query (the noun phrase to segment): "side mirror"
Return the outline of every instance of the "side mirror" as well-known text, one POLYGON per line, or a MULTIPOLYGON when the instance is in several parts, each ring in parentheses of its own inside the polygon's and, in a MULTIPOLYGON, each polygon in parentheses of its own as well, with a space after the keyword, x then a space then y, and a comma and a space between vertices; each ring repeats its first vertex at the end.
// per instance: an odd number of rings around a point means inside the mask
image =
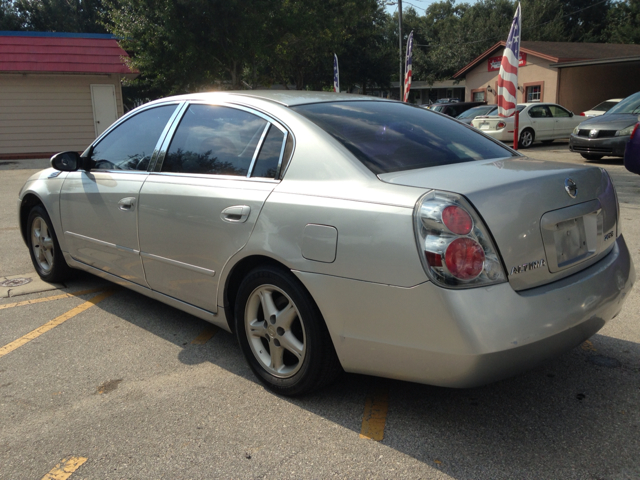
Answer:
POLYGON ((50 163, 53 168, 60 171, 75 171, 79 169, 81 165, 81 158, 78 152, 72 151, 65 151, 57 154, 51 157, 50 163))

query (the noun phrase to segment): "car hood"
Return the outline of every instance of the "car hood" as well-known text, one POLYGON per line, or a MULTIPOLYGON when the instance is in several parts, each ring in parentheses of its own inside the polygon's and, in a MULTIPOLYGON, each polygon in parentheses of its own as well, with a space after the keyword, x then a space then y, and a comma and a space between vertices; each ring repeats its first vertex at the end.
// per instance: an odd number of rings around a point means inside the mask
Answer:
POLYGON ((394 184, 448 191, 462 194, 473 204, 493 235, 509 276, 509 282, 516 291, 545 284, 570 275, 592 264, 607 253, 615 241, 617 210, 615 196, 609 177, 599 168, 536 160, 525 157, 512 157, 503 159, 478 161, 378 175, 381 180, 394 184), (550 217, 557 220, 552 225, 577 217, 576 211, 582 211, 583 207, 594 211, 599 209, 603 214, 598 243, 597 254, 567 268, 554 269, 550 263, 558 263, 557 258, 550 258, 547 254, 550 246, 544 236, 543 225, 549 225, 547 213, 553 212, 550 217), (535 262, 545 258, 548 267, 514 274, 511 269, 535 262), (573 180, 578 188, 576 198, 572 198, 565 189, 567 179, 573 180))
POLYGON ((619 130, 627 127, 639 121, 638 115, 634 114, 605 114, 584 121, 579 124, 580 129, 614 130, 619 130))

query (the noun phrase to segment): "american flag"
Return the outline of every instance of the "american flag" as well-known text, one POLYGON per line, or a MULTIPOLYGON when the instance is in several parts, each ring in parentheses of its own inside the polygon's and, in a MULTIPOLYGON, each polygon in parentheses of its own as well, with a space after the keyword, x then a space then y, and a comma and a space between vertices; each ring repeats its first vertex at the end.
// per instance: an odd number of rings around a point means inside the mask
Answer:
POLYGON ((502 117, 508 117, 514 114, 516 110, 517 100, 517 84, 521 30, 521 8, 520 3, 518 3, 503 55, 499 72, 497 97, 498 115, 502 117))
POLYGON ((406 56, 405 68, 404 93, 404 97, 402 101, 407 102, 408 100, 412 77, 412 54, 413 34, 412 30, 408 38, 406 56))
POLYGON ((339 75, 338 58, 336 54, 334 54, 334 92, 340 92, 339 79, 339 75))

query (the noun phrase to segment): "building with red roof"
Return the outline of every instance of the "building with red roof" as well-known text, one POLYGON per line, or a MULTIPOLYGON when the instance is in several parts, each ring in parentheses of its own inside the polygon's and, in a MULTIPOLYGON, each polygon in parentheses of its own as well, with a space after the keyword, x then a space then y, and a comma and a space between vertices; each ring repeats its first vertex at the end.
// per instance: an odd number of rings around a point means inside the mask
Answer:
POLYGON ((121 82, 123 78, 134 78, 137 74, 126 65, 127 54, 119 45, 115 36, 104 34, 85 34, 0 31, 0 158, 34 158, 48 156, 58 151, 71 150, 81 151, 112 123, 123 114, 123 104, 121 82))

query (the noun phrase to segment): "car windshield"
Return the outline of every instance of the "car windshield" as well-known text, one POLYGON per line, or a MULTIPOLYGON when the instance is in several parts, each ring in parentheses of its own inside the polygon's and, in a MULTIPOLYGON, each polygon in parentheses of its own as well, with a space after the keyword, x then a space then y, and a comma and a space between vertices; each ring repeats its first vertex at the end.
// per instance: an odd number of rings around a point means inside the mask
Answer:
POLYGON ((488 114, 496 108, 495 106, 483 106, 479 107, 475 107, 467 110, 456 117, 457 118, 465 118, 474 117, 480 115, 484 115, 488 114))
POLYGON ((295 111, 312 121, 330 134, 346 147, 349 151, 374 173, 378 174, 479 160, 510 157, 515 155, 505 147, 458 122, 418 107, 398 102, 374 101, 355 101, 311 104, 292 107, 295 111))
POLYGON ((607 114, 635 114, 640 113, 640 92, 637 92, 621 101, 607 112, 607 114))
POLYGON ((592 110, 597 111, 601 111, 606 112, 609 110, 619 102, 616 101, 605 101, 592 108, 592 110))

